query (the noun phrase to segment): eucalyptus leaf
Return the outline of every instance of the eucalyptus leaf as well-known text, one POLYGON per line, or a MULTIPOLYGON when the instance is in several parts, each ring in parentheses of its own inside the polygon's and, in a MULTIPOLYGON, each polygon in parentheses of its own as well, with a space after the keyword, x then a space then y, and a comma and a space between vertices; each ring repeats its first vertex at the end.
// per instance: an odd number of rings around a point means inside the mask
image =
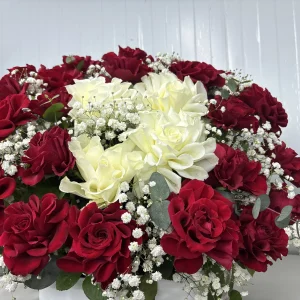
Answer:
POLYGON ((222 89, 221 91, 221 95, 223 99, 228 99, 230 95, 230 92, 228 90, 222 89))
POLYGON ((77 64, 76 69, 79 71, 81 71, 84 66, 84 60, 82 60, 77 64))
POLYGON ((268 195, 264 194, 262 196, 261 194, 258 198, 261 200, 261 204, 260 211, 263 211, 269 207, 270 203, 270 197, 268 195))
POLYGON ((24 283, 26 286, 32 289, 39 290, 44 289, 48 287, 53 284, 56 280, 60 271, 56 264, 56 259, 52 258, 48 264, 46 266, 41 272, 39 275, 39 279, 34 275, 30 276, 32 277, 24 283))
POLYGON ((259 215, 261 207, 261 199, 259 198, 257 198, 254 205, 252 209, 252 214, 254 219, 257 219, 259 215))
POLYGON ((157 286, 157 282, 153 281, 153 283, 151 284, 149 284, 146 282, 149 278, 150 277, 145 275, 141 278, 141 282, 139 288, 139 289, 144 292, 145 298, 145 300, 155 300, 157 293, 158 288, 157 286))
POLYGON ((280 228, 284 228, 288 226, 290 222, 291 214, 293 207, 294 206, 289 205, 284 207, 283 208, 279 216, 277 218, 276 216, 275 222, 276 226, 280 228))
POLYGON ((108 299, 102 295, 103 292, 99 284, 95 285, 93 284, 91 280, 92 280, 91 276, 87 276, 83 282, 82 287, 83 290, 87 298, 91 300, 101 300, 108 299))
POLYGON ((236 81, 232 78, 228 80, 227 85, 230 89, 232 92, 236 92, 237 90, 238 85, 237 85, 236 81))
POLYGON ((242 300, 242 297, 239 291, 235 290, 232 290, 229 294, 229 299, 232 300, 242 300))
POLYGON ((60 119, 63 115, 64 114, 60 111, 64 108, 64 104, 60 103, 55 103, 50 106, 50 107, 46 109, 43 115, 43 118, 47 121, 51 122, 55 122, 60 119))
POLYGON ((75 60, 74 56, 68 56, 66 59, 66 63, 69 64, 73 62, 74 60, 75 62, 75 60))
POLYGON ((155 172, 151 175, 150 180, 150 182, 153 181, 156 183, 155 186, 149 188, 150 190, 150 196, 153 202, 154 201, 161 201, 167 199, 170 193, 170 190, 167 183, 165 178, 160 173, 156 172, 155 172))
POLYGON ((155 202, 151 205, 149 209, 149 213, 153 222, 159 227, 165 230, 169 227, 170 223, 171 223, 168 211, 168 207, 170 202, 166 200, 165 200, 161 202, 155 202))
POLYGON ((234 198, 233 194, 225 190, 220 190, 218 189, 216 190, 226 198, 231 201, 234 202, 234 198))
POLYGON ((58 276, 56 282, 56 289, 60 291, 62 291, 67 290, 71 288, 77 283, 81 276, 81 273, 68 273, 61 271, 58 276))
POLYGON ((246 268, 247 270, 252 277, 254 276, 255 270, 251 269, 247 267, 246 268))

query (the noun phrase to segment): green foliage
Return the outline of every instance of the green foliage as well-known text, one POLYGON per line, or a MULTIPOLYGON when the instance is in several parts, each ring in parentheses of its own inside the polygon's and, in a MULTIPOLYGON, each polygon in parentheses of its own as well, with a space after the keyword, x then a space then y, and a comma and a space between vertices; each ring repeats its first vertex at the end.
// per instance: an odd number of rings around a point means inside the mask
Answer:
POLYGON ((74 60, 75 62, 75 60, 74 56, 68 56, 66 59, 66 63, 69 64, 73 62, 74 60))
POLYGON ((78 281, 80 279, 81 273, 68 273, 61 271, 58 276, 56 282, 56 289, 60 291, 68 290, 69 289, 73 287, 78 281))
POLYGON ((103 300, 108 299, 102 295, 103 292, 99 284, 94 285, 92 282, 92 280, 91 276, 87 276, 83 282, 82 287, 85 294, 88 299, 93 300, 103 300))
POLYGON ((238 86, 236 82, 232 77, 230 80, 229 78, 227 85, 230 89, 232 92, 236 92, 238 87, 238 86))
POLYGON ((158 271, 162 274, 162 278, 166 280, 172 280, 172 276, 174 268, 173 261, 169 259, 170 260, 165 260, 162 265, 161 265, 157 268, 157 272, 158 271))
POLYGON ((84 66, 84 60, 80 61, 76 67, 77 70, 80 71, 81 71, 84 66))
POLYGON ((49 108, 48 107, 45 111, 43 115, 43 118, 47 121, 51 122, 55 122, 59 120, 63 115, 63 114, 61 111, 64 107, 65 106, 61 103, 54 103, 56 104, 52 104, 49 108))
POLYGON ((242 296, 241 296, 240 292, 239 292, 236 290, 232 290, 229 294, 229 299, 232 300, 242 300, 242 296))
POLYGON ((150 178, 150 182, 153 181, 157 184, 156 185, 152 187, 150 187, 150 195, 153 202, 156 201, 161 201, 167 199, 170 193, 170 190, 167 183, 165 179, 160 173, 154 172, 151 176, 150 178))
POLYGON ((260 195, 256 200, 252 210, 252 214, 255 220, 258 217, 260 212, 263 211, 269 207, 270 203, 270 197, 268 195, 264 194, 262 195, 260 195))
POLYGON ((228 90, 222 89, 221 91, 221 95, 223 99, 228 99, 230 95, 230 92, 228 90))
POLYGON ((291 213, 293 208, 291 205, 290 205, 283 207, 283 208, 279 216, 277 218, 276 216, 275 222, 276 226, 280 228, 284 228, 288 226, 290 222, 291 217, 291 213))
POLYGON ((168 228, 171 222, 168 211, 168 207, 170 202, 166 200, 159 202, 155 202, 151 205, 149 209, 149 213, 153 222, 159 227, 165 230, 168 228))
POLYGON ((39 275, 39 279, 34 275, 31 276, 31 279, 27 280, 25 283, 26 286, 32 289, 39 290, 47 288, 55 282, 60 271, 56 264, 56 259, 52 258, 45 268, 43 269, 39 275))
POLYGON ((145 296, 145 300, 155 300, 157 293, 158 288, 157 286, 157 282, 154 281, 152 284, 149 284, 146 282, 149 278, 149 276, 144 275, 141 279, 140 287, 139 285, 141 291, 143 291, 145 296))

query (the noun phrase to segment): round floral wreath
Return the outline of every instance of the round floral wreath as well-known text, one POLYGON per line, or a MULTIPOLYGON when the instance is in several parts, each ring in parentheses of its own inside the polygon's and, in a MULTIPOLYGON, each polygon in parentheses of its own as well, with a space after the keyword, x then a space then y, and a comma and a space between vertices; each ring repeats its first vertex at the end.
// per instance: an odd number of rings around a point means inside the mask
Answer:
POLYGON ((49 69, 42 65, 38 70, 32 65, 12 68, 0 81, 0 249, 2 253, 0 264, 4 272, 0 284, 13 293, 19 281, 36 290, 45 288, 55 282, 58 290, 70 289, 83 275, 83 290, 89 299, 116 298, 139 300, 154 299, 157 292, 157 282, 163 278, 185 283, 187 293, 198 299, 219 299, 227 293, 234 299, 248 293, 233 290, 233 285, 244 285, 255 271, 265 272, 269 264, 288 253, 288 239, 299 247, 299 240, 295 234, 300 216, 300 196, 295 195, 294 187, 300 187, 300 157, 280 140, 281 128, 287 126, 288 118, 282 104, 266 90, 236 72, 225 72, 203 62, 181 60, 178 55, 159 54, 154 58, 142 50, 119 47, 119 54, 109 52, 96 62, 89 57, 64 56, 62 64, 49 69))

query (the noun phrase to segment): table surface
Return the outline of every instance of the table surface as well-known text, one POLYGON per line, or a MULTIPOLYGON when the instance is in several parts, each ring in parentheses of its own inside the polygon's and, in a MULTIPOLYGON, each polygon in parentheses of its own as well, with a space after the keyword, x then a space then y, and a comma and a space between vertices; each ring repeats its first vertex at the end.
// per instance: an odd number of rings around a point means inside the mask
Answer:
MULTIPOLYGON (((249 292, 249 296, 245 297, 245 300, 295 300, 300 299, 298 286, 299 282, 300 264, 300 256, 296 255, 290 255, 281 261, 276 262, 273 266, 269 268, 268 273, 256 273, 253 279, 247 289, 249 292)), ((14 296, 18 300, 39 300, 38 292, 30 289, 29 288, 25 289, 21 286, 19 286, 14 296)), ((0 300, 11 300, 12 298, 11 294, 0 289, 0 300)), ((176 297, 172 299, 176 299, 176 297)))

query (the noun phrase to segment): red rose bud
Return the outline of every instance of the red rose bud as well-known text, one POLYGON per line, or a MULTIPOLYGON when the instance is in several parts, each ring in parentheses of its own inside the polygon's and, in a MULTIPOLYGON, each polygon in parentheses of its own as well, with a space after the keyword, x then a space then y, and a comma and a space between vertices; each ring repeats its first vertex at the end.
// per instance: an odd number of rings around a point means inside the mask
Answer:
POLYGON ((130 223, 124 224, 120 217, 127 211, 120 208, 120 204, 117 202, 110 205, 106 208, 102 210, 97 207, 96 203, 89 204, 80 211, 74 206, 71 208, 69 220, 70 228, 70 234, 73 240, 73 243, 69 253, 57 261, 57 266, 66 272, 82 272, 88 274, 93 274, 96 281, 101 283, 102 288, 105 289, 117 276, 117 274, 122 274, 130 271, 130 267, 132 262, 130 251, 128 247, 131 241, 137 241, 140 245, 142 238, 137 240, 132 237, 132 230, 138 227, 133 219, 130 223))
POLYGON ((240 216, 241 227, 240 228, 243 240, 243 246, 240 250, 238 260, 247 267, 258 272, 266 272, 268 265, 272 265, 272 262, 267 258, 270 257, 275 261, 288 254, 288 237, 284 229, 278 228, 275 223, 275 219, 277 215, 269 210, 265 210, 260 213, 257 219, 254 219, 252 215, 252 207, 245 207, 240 216))
POLYGON ((209 177, 205 182, 214 187, 218 187, 223 186, 231 191, 239 189, 249 192, 255 195, 261 195, 266 193, 267 189, 267 184, 265 175, 260 175, 261 168, 261 164, 259 162, 251 161, 247 157, 246 153, 238 149, 234 149, 230 147, 225 144, 217 144, 217 147, 215 153, 219 159, 218 163, 213 170, 209 173, 209 177))
POLYGON ((34 135, 29 144, 29 149, 25 151, 24 155, 22 158, 22 162, 29 165, 27 169, 21 168, 19 171, 19 175, 22 179, 23 183, 33 186, 42 180, 44 176, 54 174, 58 176, 63 176, 66 172, 74 167, 75 159, 68 147, 68 143, 71 139, 71 138, 67 131, 57 126, 53 126, 50 130, 34 135))
POLYGON ((24 125, 30 121, 35 119, 34 115, 30 112, 26 111, 29 106, 30 101, 25 94, 21 94, 8 95, 5 99, 0 101, 0 141, 7 137, 14 131, 16 127, 20 125, 24 125))
POLYGON ((288 118, 286 113, 281 103, 274 97, 270 93, 267 89, 264 89, 254 83, 251 87, 247 88, 241 93, 240 92, 239 98, 252 108, 255 109, 256 114, 260 117, 260 123, 261 125, 268 121, 270 122, 271 126, 271 131, 274 132, 281 131, 280 127, 286 127, 288 123, 288 118))
MULTIPOLYGON (((0 238, 0 246, 4 246, 3 255, 5 264, 12 274, 24 276, 30 274, 38 275, 49 261, 49 255, 62 247, 66 240, 68 235, 68 225, 66 221, 69 211, 69 205, 67 201, 57 199, 56 195, 50 193, 45 195, 40 199, 35 195, 30 196, 28 203, 20 202, 13 203, 4 210, 5 214, 3 228, 3 232, 0 238)), ((1 210, 0 212, 0 224, 1 222, 1 210)))
POLYGON ((177 271, 192 274, 196 273, 203 266, 203 252, 227 269, 231 268, 233 259, 237 256, 238 252, 239 232, 239 228, 237 223, 231 219, 232 213, 232 203, 202 181, 192 180, 186 183, 181 189, 178 195, 172 194, 170 198, 169 213, 173 228, 173 232, 162 237, 161 242, 163 249, 166 253, 175 257, 174 266, 177 271))
POLYGON ((212 65, 203 62, 191 61, 181 61, 172 63, 169 69, 172 72, 181 80, 184 80, 184 76, 190 76, 194 83, 201 81, 207 89, 213 86, 221 87, 225 85, 225 79, 219 75, 225 72, 224 71, 215 69, 212 65))

